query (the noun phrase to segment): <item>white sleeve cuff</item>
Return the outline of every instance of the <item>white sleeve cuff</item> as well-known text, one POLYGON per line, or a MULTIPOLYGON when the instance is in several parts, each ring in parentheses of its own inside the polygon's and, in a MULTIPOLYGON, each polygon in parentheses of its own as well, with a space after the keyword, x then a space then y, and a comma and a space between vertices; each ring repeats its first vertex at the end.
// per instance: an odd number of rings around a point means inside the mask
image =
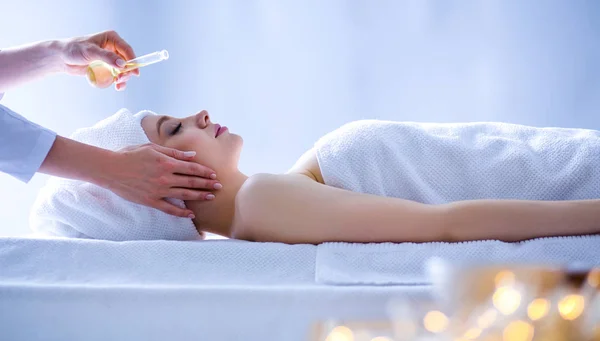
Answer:
POLYGON ((56 139, 56 134, 49 130, 44 129, 39 131, 39 136, 35 145, 31 151, 28 158, 25 159, 24 164, 26 166, 23 170, 24 172, 20 174, 20 180, 28 183, 31 179, 39 169, 46 158, 56 139))
POLYGON ((27 120, 13 111, 1 105, 0 106, 0 171, 8 174, 24 182, 29 182, 34 175, 39 169, 55 141, 56 137, 56 133, 40 126, 27 120))

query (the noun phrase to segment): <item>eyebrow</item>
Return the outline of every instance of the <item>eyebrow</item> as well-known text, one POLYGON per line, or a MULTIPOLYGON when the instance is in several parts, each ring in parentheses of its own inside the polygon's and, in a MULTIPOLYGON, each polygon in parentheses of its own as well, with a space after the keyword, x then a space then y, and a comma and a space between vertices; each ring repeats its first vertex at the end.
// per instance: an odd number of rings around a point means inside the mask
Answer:
POLYGON ((159 136, 160 138, 161 133, 161 129, 160 131, 161 125, 169 118, 166 116, 162 116, 157 122, 156 128, 159 136))

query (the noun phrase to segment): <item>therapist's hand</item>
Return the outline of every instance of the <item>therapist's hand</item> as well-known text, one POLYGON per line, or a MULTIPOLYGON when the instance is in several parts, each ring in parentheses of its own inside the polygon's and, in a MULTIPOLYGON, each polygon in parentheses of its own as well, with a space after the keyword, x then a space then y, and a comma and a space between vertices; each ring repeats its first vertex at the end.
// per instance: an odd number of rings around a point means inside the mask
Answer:
MULTIPOLYGON (((121 68, 125 66, 125 62, 136 57, 132 47, 114 31, 106 31, 100 33, 63 40, 61 42, 61 55, 67 73, 75 75, 85 75, 87 66, 94 60, 101 60, 116 68, 121 68)), ((116 90, 123 90, 131 75, 139 75, 139 68, 131 71, 121 74, 115 83, 116 90)))
POLYGON ((110 173, 104 175, 104 180, 101 185, 127 200, 158 209, 169 214, 182 217, 189 217, 194 214, 191 210, 179 207, 168 202, 163 198, 174 198, 184 200, 211 200, 215 198, 212 192, 219 187, 215 172, 208 168, 193 162, 195 152, 184 152, 152 144, 125 148, 117 153, 117 158, 104 170, 110 173))

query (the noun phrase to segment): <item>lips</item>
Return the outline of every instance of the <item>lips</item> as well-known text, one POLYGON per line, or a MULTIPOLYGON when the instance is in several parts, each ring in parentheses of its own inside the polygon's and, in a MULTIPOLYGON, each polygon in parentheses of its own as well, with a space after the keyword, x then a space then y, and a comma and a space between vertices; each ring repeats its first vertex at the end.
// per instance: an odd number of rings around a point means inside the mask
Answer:
POLYGON ((215 138, 219 136, 225 132, 228 128, 224 126, 220 126, 219 124, 215 124, 215 138))

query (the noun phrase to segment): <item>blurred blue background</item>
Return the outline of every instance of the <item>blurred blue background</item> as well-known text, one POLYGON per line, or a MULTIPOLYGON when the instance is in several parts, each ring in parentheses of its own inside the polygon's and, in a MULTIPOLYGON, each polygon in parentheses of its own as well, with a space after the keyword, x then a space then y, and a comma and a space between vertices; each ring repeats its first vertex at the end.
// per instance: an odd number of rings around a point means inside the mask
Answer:
MULTIPOLYGON (((140 55, 167 48, 171 59, 142 70, 142 78, 130 80, 126 92, 90 88, 85 79, 63 75, 53 76, 7 93, 1 102, 32 120, 67 136, 77 128, 90 125, 126 106, 132 111, 144 109, 182 117, 207 108, 213 119, 245 137, 245 146, 240 167, 245 173, 284 172, 322 135, 347 122, 364 118, 440 122, 475 121, 500 121, 530 125, 599 128, 600 80, 600 1, 560 1, 482 0, 478 1, 422 0, 375 1, 369 0, 313 0, 291 1, 278 0, 150 1, 121 0, 91 1, 59 0, 1 1, 0 48, 34 41, 83 35, 114 28, 140 55)), ((47 178, 38 174, 28 186, 0 173, 0 212, 1 222, 0 235, 28 234, 28 213, 37 192, 47 178)))

